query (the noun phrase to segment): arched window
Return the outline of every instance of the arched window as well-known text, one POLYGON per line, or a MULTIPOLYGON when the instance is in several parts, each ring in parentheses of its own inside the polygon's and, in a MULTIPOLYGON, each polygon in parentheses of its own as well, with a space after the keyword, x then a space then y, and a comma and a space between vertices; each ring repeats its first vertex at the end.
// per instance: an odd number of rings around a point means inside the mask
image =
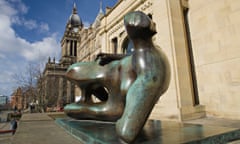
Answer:
POLYGON ((70 56, 74 55, 73 54, 72 51, 73 53, 73 41, 71 39, 70 44, 70 56))
POLYGON ((77 56, 77 41, 75 39, 74 44, 74 56, 77 56))
POLYGON ((117 38, 113 38, 112 41, 113 51, 115 55, 117 53, 118 39, 117 38))

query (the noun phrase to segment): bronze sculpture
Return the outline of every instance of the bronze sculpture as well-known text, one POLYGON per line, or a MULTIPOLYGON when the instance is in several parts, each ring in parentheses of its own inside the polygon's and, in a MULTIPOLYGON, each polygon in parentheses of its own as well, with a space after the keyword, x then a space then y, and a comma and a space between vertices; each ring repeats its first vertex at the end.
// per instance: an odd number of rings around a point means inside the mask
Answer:
POLYGON ((168 88, 170 79, 170 70, 168 61, 163 52, 159 49, 157 50, 152 41, 152 37, 156 32, 154 22, 146 15, 139 11, 127 13, 124 18, 124 22, 127 33, 134 45, 134 51, 132 55, 128 56, 116 56, 109 54, 101 54, 97 60, 92 62, 81 62, 71 65, 67 72, 66 76, 69 80, 74 81, 82 90, 82 96, 79 102, 68 105, 64 108, 66 114, 71 117, 78 119, 87 119, 107 121, 116 121, 116 130, 119 136, 126 142, 132 142, 142 129, 155 104, 159 98, 168 88), (91 99, 92 94, 99 98, 102 101, 99 103, 93 103, 91 99))

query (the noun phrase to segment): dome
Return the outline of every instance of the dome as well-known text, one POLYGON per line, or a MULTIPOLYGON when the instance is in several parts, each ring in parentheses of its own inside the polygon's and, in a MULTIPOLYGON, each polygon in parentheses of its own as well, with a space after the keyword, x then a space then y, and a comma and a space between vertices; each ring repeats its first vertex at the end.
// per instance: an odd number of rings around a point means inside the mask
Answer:
POLYGON ((72 14, 69 19, 70 24, 73 26, 80 26, 82 23, 80 17, 76 14, 72 14))
POLYGON ((82 26, 82 22, 78 14, 77 15, 77 10, 75 2, 74 5, 72 13, 69 18, 69 23, 73 26, 82 26))

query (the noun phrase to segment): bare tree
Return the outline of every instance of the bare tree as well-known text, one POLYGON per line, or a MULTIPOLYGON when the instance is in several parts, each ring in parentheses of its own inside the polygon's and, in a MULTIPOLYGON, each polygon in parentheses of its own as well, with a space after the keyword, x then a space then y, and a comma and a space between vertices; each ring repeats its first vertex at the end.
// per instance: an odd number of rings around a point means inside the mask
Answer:
POLYGON ((19 88, 20 87, 22 89, 23 93, 23 103, 26 102, 28 104, 32 102, 35 103, 37 99, 37 88, 36 90, 37 79, 39 76, 39 68, 37 64, 33 63, 30 63, 26 66, 25 71, 26 72, 20 72, 16 73, 13 75, 13 79, 15 80, 19 88))

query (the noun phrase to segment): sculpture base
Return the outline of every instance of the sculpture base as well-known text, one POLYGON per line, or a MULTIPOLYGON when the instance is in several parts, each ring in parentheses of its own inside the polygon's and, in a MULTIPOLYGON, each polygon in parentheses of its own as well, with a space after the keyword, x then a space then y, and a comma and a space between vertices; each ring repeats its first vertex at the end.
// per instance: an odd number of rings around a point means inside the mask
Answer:
MULTIPOLYGON (((187 124, 169 121, 148 120, 145 125, 143 130, 134 142, 134 143, 139 144, 155 144, 186 143, 190 144, 197 143, 224 143, 235 140, 240 139, 240 129, 224 127, 212 126, 193 124, 187 124)), ((95 144, 125 144, 117 135, 115 129, 115 123, 110 123, 95 121, 80 120, 64 119, 57 119, 56 123, 65 129, 69 133, 84 143, 95 144)))

